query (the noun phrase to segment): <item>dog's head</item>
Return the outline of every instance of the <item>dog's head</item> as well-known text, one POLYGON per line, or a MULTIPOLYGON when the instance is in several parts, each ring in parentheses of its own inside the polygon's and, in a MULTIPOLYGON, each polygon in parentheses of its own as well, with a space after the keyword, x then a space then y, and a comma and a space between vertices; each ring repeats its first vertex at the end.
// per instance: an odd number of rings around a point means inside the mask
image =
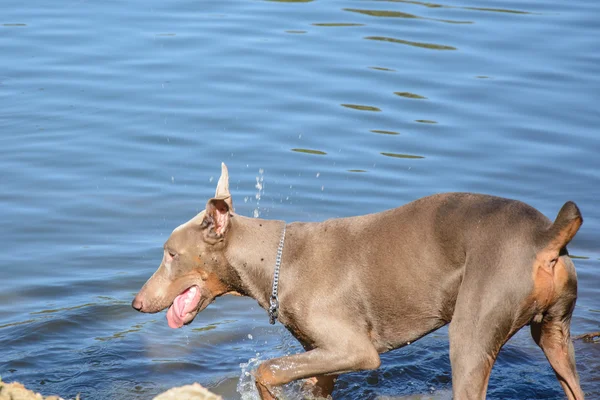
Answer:
POLYGON ((227 167, 222 163, 222 173, 218 183, 215 196, 207 202, 206 209, 190 220, 176 228, 165 243, 162 262, 155 273, 150 278, 135 297, 132 303, 133 308, 142 312, 153 313, 161 311, 168 307, 167 318, 170 328, 178 328, 191 322, 195 316, 217 297, 234 290, 230 283, 235 281, 235 272, 224 257, 225 237, 230 225, 233 210, 229 187, 227 167))

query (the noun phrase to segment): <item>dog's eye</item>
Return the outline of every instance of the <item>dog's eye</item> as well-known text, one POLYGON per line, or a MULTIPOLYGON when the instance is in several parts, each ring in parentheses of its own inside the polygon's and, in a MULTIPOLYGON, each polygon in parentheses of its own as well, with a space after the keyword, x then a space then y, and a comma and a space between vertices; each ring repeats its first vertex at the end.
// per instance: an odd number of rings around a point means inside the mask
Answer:
POLYGON ((175 258, 177 254, 178 253, 176 253, 172 251, 168 251, 168 252, 170 256, 170 257, 175 258))

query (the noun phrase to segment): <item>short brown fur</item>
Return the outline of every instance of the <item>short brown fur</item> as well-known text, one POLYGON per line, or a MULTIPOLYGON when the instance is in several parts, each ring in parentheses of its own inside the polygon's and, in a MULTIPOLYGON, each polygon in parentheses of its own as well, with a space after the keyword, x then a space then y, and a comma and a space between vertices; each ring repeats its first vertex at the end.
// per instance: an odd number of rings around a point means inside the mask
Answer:
POLYGON ((502 345, 524 325, 531 324, 531 335, 545 353, 568 399, 582 400, 584 396, 579 385, 569 327, 577 295, 577 278, 566 248, 582 223, 581 213, 574 203, 566 202, 553 223, 535 209, 518 201, 471 193, 444 193, 423 198, 397 208, 379 213, 314 223, 289 223, 243 217, 234 213, 227 168, 223 165, 215 196, 206 203, 206 210, 173 231, 165 246, 163 261, 132 302, 134 308, 143 312, 158 312, 170 306, 178 296, 193 287, 198 288, 200 296, 197 304, 184 309, 181 324, 189 323, 215 298, 228 293, 235 293, 255 298, 261 307, 268 309, 276 254, 282 230, 286 226, 280 278, 280 306, 278 319, 303 345, 306 352, 266 361, 255 371, 256 385, 262 399, 277 399, 279 386, 294 380, 312 378, 307 384, 319 396, 331 395, 337 375, 352 371, 379 368, 379 353, 404 346, 449 323, 450 351, 454 399, 485 399, 490 372, 502 345))

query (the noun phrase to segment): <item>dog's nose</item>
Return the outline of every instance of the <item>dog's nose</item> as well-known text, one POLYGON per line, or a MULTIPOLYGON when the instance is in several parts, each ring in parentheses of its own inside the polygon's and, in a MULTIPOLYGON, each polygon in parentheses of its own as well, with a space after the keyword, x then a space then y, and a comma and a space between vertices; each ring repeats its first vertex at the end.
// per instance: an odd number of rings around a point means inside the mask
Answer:
POLYGON ((137 297, 139 296, 137 296, 133 299, 132 304, 132 306, 135 310, 140 311, 142 311, 143 305, 142 300, 137 297))

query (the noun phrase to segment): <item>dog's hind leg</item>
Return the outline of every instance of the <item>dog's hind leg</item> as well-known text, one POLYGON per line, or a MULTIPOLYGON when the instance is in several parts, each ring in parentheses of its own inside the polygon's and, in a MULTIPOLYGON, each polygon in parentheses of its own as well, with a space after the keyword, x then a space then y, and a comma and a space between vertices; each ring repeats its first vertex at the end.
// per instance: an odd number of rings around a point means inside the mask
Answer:
POLYGON ((541 320, 535 318, 531 325, 531 333, 536 343, 542 348, 558 379, 568 399, 573 400, 582 400, 584 395, 581 389, 575 363, 574 350, 570 335, 570 323, 577 296, 577 279, 573 263, 569 257, 565 247, 573 237, 581 225, 583 219, 575 203, 567 202, 560 211, 554 223, 547 232, 547 243, 542 251, 538 253, 536 260, 536 267, 534 275, 534 298, 541 307, 541 320))
POLYGON ((570 322, 572 310, 574 303, 574 299, 569 303, 565 302, 556 304, 545 314, 541 323, 532 322, 531 327, 531 333, 534 340, 544 352, 556 375, 556 376, 569 400, 584 400, 584 395, 579 383, 579 378, 576 370, 573 344, 570 335, 570 322))

